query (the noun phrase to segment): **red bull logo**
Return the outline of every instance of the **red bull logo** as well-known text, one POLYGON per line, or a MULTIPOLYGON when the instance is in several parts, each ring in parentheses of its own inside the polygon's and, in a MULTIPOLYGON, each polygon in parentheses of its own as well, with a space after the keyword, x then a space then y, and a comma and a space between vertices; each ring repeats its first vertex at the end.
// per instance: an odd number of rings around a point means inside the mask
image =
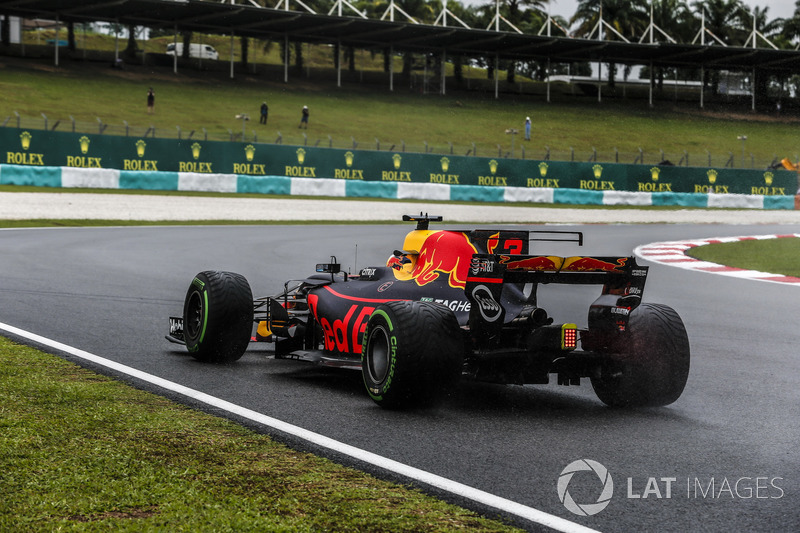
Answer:
POLYGON ((505 265, 508 270, 543 271, 566 272, 603 272, 622 273, 629 258, 617 258, 615 263, 596 258, 578 256, 566 258, 554 256, 542 256, 526 257, 522 259, 512 259, 513 256, 500 256, 499 263, 505 265))
POLYGON ((561 271, 579 272, 586 271, 622 273, 625 266, 629 258, 625 257, 616 259, 616 263, 608 262, 601 259, 589 257, 569 257, 565 261, 561 271))
POLYGON ((541 256, 527 257, 523 259, 512 260, 510 256, 500 256, 499 264, 505 264, 507 269, 512 270, 541 271, 558 271, 564 263, 564 258, 555 256, 541 256))
POLYGON ((391 257, 386 265, 394 268, 395 276, 399 279, 414 279, 419 286, 426 285, 438 279, 440 275, 447 275, 449 286, 464 289, 470 266, 471 258, 477 251, 465 233, 461 232, 440 231, 432 234, 426 238, 418 253, 413 256, 407 256, 411 263, 403 263, 405 258, 391 257))
POLYGON ((494 254, 497 247, 500 242, 500 233, 498 232, 488 238, 487 243, 487 254, 494 254))
POLYGON ((403 270, 404 266, 403 258, 398 256, 393 255, 388 258, 386 266, 391 268, 397 271, 403 270))
POLYGON ((472 255, 478 252, 464 233, 441 231, 427 238, 422 247, 416 261, 416 265, 411 277, 421 286, 425 285, 434 281, 442 274, 448 275, 448 282, 451 287, 461 288, 465 287, 472 255))

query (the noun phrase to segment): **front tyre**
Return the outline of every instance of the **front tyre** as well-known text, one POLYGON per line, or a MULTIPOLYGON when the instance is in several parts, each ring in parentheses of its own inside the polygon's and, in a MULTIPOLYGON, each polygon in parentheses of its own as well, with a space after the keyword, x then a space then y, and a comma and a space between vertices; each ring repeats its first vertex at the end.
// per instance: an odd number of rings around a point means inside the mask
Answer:
POLYGON ((690 362, 690 348, 687 334, 683 322, 675 311, 666 305, 643 303, 631 313, 627 332, 620 335, 615 352, 602 367, 599 375, 592 377, 591 381, 598 398, 610 407, 662 406, 672 403, 678 399, 683 391, 688 378, 690 362))
POLYGON ((462 333, 454 313, 446 307, 428 302, 397 301, 383 304, 371 314, 364 336, 362 348, 362 374, 368 393, 372 399, 382 407, 399 409, 414 407, 428 407, 436 404, 456 385, 460 377, 463 358, 463 342, 462 333))
POLYGON ((204 271, 195 276, 186 294, 183 317, 185 342, 188 350, 197 359, 204 362, 219 364, 234 362, 242 356, 250 341, 253 327, 253 301, 251 289, 246 279, 239 274, 222 271, 204 271))

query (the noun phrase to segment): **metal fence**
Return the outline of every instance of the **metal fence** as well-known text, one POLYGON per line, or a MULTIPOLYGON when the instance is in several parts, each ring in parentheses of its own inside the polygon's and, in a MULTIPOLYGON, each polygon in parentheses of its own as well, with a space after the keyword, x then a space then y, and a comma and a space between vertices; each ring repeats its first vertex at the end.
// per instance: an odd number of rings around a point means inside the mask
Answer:
MULTIPOLYGON (((242 129, 230 130, 184 129, 177 125, 174 129, 130 124, 126 121, 120 123, 105 123, 101 117, 97 117, 95 122, 79 121, 71 117, 50 117, 42 113, 40 117, 21 116, 17 111, 1 119, 0 126, 24 129, 73 132, 132 137, 213 141, 244 141, 252 143, 277 144, 384 151, 507 158, 528 160, 652 164, 670 164, 678 166, 694 166, 728 168, 763 169, 777 167, 787 154, 766 156, 753 154, 744 150, 740 152, 712 153, 707 150, 672 152, 639 150, 635 152, 567 146, 536 145, 522 140, 518 131, 508 135, 509 143, 493 145, 459 142, 449 142, 444 145, 429 144, 425 140, 409 142, 403 140, 340 138, 329 135, 317 136, 304 131, 274 132, 268 134, 261 130, 257 132, 248 127, 250 121, 242 117, 242 129)), ((797 154, 793 154, 793 162, 800 159, 797 154)))

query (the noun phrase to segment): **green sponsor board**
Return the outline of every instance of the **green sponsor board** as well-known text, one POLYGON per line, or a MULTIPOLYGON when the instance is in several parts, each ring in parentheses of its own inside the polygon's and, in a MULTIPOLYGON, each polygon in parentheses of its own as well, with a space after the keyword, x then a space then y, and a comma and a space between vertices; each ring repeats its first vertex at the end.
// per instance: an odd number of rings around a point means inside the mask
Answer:
POLYGON ((21 130, 14 128, 1 128, 0 133, 0 162, 5 164, 62 167, 93 168, 100 168, 139 171, 177 171, 181 141, 161 139, 141 139, 133 137, 121 137, 93 134, 86 134, 33 130, 21 130))
MULTIPOLYGON (((258 177, 276 177, 338 179, 350 182, 427 183, 461 186, 502 189, 508 187, 554 189, 575 189, 583 191, 623 191, 684 194, 749 194, 771 196, 794 195, 797 189, 797 173, 784 170, 760 170, 532 160, 331 148, 312 146, 292 146, 258 143, 125 137, 9 128, 0 128, 0 163, 14 165, 118 169, 134 173, 150 171, 246 175, 253 190, 259 190, 258 177)), ((277 182, 269 187, 281 189, 285 186, 277 182)), ((486 198, 493 198, 499 195, 487 191, 486 198)), ((130 184, 145 178, 138 175, 130 184)))
POLYGON ((747 194, 771 196, 778 195, 794 195, 797 190, 797 173, 781 169, 772 170, 663 166, 628 165, 628 190, 643 192, 666 192, 704 194, 747 194))

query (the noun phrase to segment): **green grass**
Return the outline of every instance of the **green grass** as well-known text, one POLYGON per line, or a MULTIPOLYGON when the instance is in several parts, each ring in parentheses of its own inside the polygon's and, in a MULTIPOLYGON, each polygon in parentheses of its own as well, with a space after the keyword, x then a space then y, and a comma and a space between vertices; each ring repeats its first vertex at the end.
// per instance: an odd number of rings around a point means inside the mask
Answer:
MULTIPOLYGON (((225 140, 242 131, 242 122, 234 116, 246 112, 254 119, 246 124, 247 139, 257 135, 259 142, 274 142, 281 131, 285 145, 306 143, 297 127, 303 104, 312 109, 307 143, 327 146, 331 137, 334 148, 350 147, 355 139, 360 149, 374 149, 378 138, 382 150, 405 143, 407 151, 429 150, 449 154, 451 141, 454 154, 466 154, 475 142, 478 155, 491 156, 510 149, 511 136, 505 133, 507 128, 522 128, 525 115, 533 118, 533 140, 525 143, 518 134, 514 142, 517 156, 524 144, 527 158, 544 158, 545 147, 550 147, 552 159, 570 159, 574 149, 576 159, 586 161, 595 148, 601 161, 614 161, 616 148, 621 162, 632 162, 642 148, 647 165, 658 162, 662 155, 676 162, 688 151, 691 165, 706 166, 710 152, 713 166, 723 166, 732 152, 737 167, 742 164, 740 135, 746 135, 746 166, 752 152, 756 168, 762 168, 775 158, 797 159, 796 118, 782 120, 738 108, 736 113, 701 111, 696 103, 658 102, 650 109, 645 98, 607 98, 599 105, 594 98, 573 95, 571 86, 559 84, 552 85, 553 103, 546 104, 544 83, 525 82, 525 95, 514 86, 503 85, 500 99, 495 101, 493 91, 466 90, 450 79, 446 96, 421 94, 419 84, 411 88, 396 75, 394 92, 388 91, 388 78, 376 83, 359 83, 361 71, 351 74, 345 71, 343 87, 337 87, 328 52, 308 53, 310 69, 302 74, 290 73, 290 82, 284 85, 281 68, 245 73, 240 70, 232 81, 226 69, 210 72, 183 68, 175 75, 170 67, 129 65, 123 72, 108 68, 107 63, 62 59, 60 67, 53 67, 51 56, 38 59, 0 58, 0 122, 10 116, 9 125, 15 125, 15 111, 22 115, 24 128, 43 127, 42 112, 62 131, 71 127, 70 116, 86 131, 97 131, 97 118, 110 125, 105 133, 124 134, 123 120, 131 125, 131 135, 142 135, 152 124, 159 136, 176 137, 178 125, 184 137, 193 130, 197 139, 205 127, 211 139, 225 140), (156 90, 156 114, 146 115, 145 94, 150 85, 156 90), (258 125, 258 108, 263 99, 270 103, 269 125, 258 125)), ((380 63, 380 55, 368 61, 380 63)))
POLYGON ((778 239, 749 240, 727 243, 719 243, 701 246, 691 249, 688 253, 692 258, 744 269, 760 271, 789 276, 800 277, 800 238, 776 238, 778 239))
POLYGON ((62 359, 0 338, 0 468, 4 495, 0 504, 0 531, 44 531, 260 531, 513 531, 510 527, 427 496, 418 491, 384 481, 315 456, 293 450, 231 422, 192 410, 94 373, 62 359))

